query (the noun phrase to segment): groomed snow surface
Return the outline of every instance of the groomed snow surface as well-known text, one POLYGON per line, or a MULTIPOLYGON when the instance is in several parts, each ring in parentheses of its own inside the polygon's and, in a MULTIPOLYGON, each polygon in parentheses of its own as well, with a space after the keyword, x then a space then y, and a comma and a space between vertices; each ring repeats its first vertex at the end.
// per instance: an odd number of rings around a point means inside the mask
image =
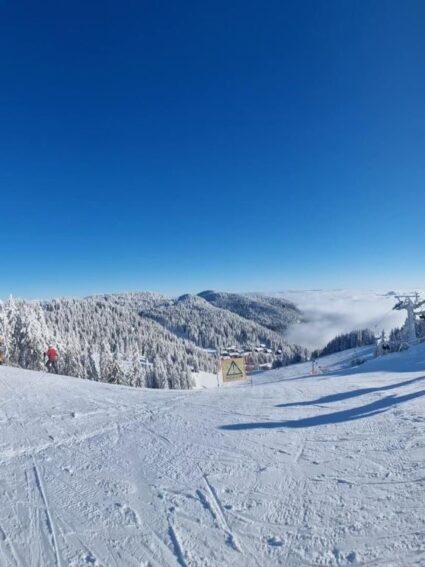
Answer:
POLYGON ((354 353, 349 351, 321 360, 326 374, 310 377, 311 364, 303 364, 255 376, 253 385, 184 392, 139 390, 2 367, 0 371, 0 567, 39 567, 62 566, 186 567, 345 566, 359 565, 404 567, 425 564, 425 344, 410 351, 372 360, 355 369, 347 368, 354 353))

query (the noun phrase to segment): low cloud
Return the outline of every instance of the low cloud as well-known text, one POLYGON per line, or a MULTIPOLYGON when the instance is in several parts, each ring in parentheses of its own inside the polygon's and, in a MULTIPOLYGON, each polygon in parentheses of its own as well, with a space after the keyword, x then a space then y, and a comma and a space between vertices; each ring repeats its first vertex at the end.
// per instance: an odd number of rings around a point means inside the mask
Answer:
POLYGON ((292 301, 300 308, 303 313, 305 321, 290 328, 287 337, 289 342, 300 344, 311 349, 323 348, 329 341, 337 335, 359 329, 369 328, 378 334, 384 329, 388 332, 393 328, 403 324, 406 316, 404 312, 397 312, 392 310, 395 303, 394 296, 383 293, 368 291, 359 292, 342 290, 315 290, 311 291, 288 291, 277 294, 292 301))

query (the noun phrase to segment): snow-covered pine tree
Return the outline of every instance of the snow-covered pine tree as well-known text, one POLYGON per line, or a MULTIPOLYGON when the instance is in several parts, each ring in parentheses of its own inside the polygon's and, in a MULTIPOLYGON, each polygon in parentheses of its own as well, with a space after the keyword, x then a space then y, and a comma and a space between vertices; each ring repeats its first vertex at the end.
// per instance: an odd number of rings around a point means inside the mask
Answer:
POLYGON ((83 364, 85 361, 84 357, 81 357, 81 350, 75 337, 71 337, 67 342, 66 345, 59 349, 59 364, 60 372, 66 375, 84 377, 84 369, 83 364))
POLYGON ((85 367, 86 377, 90 380, 99 381, 99 374, 95 358, 91 344, 87 344, 85 352, 85 367))
POLYGON ((137 347, 134 346, 131 360, 131 364, 128 372, 126 376, 126 381, 129 386, 137 387, 141 388, 146 386, 146 371, 145 367, 141 364, 140 353, 137 347))
POLYGON ((156 356, 153 362, 153 378, 155 386, 153 387, 157 388, 168 389, 169 385, 167 374, 164 363, 162 357, 156 356))
POLYGON ((100 373, 102 381, 115 384, 123 384, 125 381, 125 377, 124 373, 119 364, 118 360, 117 355, 112 354, 110 346, 108 342, 104 341, 101 348, 100 355, 100 373))

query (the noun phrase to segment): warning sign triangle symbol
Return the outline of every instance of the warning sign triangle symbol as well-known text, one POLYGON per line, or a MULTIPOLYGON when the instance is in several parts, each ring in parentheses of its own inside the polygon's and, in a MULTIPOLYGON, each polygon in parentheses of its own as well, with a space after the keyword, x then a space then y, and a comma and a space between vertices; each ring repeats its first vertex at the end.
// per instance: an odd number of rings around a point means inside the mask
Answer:
POLYGON ((243 372, 242 371, 234 361, 233 360, 227 372, 227 376, 232 377, 239 376, 243 376, 243 372))

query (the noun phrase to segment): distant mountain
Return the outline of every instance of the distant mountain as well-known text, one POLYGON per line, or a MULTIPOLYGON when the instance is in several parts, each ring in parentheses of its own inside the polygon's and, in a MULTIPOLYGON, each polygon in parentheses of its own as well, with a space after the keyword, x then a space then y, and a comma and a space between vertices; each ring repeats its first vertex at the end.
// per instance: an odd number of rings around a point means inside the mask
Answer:
MULTIPOLYGON (((230 346, 234 346, 239 350, 253 350, 262 344, 273 352, 282 351, 284 362, 288 363, 300 357, 305 352, 302 348, 294 346, 288 344, 281 335, 254 321, 243 317, 236 313, 236 301, 228 303, 234 310, 217 307, 199 295, 184 295, 177 299, 160 302, 154 305, 141 307, 141 314, 156 321, 180 338, 188 340, 200 347, 207 349, 225 349, 230 346)), ((253 300, 249 314, 254 318, 253 307, 255 303, 253 300)))
POLYGON ((209 291, 203 291, 197 295, 216 307, 230 311, 244 318, 252 321, 277 333, 284 334, 289 326, 302 320, 302 313, 294 304, 284 299, 271 297, 261 294, 243 294, 209 291))

